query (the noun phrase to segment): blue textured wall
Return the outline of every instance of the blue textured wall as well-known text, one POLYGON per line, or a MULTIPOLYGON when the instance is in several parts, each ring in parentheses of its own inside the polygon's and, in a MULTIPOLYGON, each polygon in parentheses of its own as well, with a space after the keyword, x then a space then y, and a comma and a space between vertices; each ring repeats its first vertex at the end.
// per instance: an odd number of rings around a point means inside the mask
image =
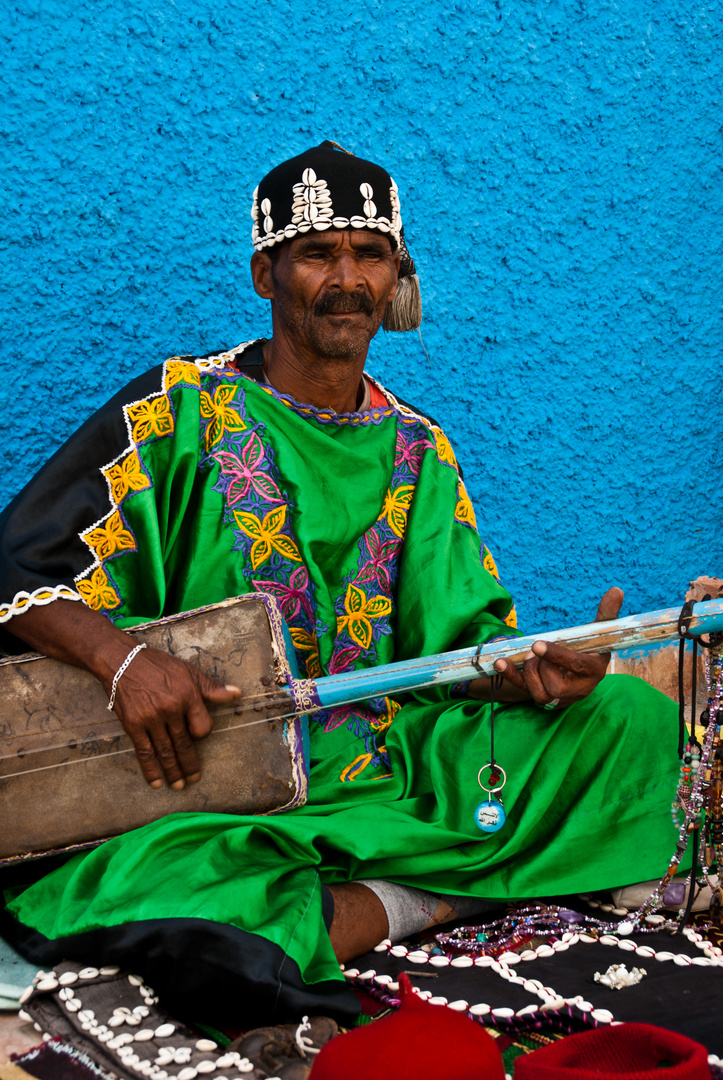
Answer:
POLYGON ((723 575, 723 516, 721 512, 720 267, 722 15, 719 2, 532 0, 410 4, 219 0, 4 0, 2 234, 2 407, 4 438, 0 502, 5 502, 90 411, 130 376, 176 351, 209 351, 267 331, 269 318, 248 284, 250 192, 267 167, 327 137, 388 165, 399 184, 408 239, 422 279, 427 359, 417 335, 381 335, 372 348, 371 371, 444 422, 462 460, 483 530, 530 629, 585 619, 607 583, 619 582, 628 592, 628 611, 677 603, 688 579, 705 570, 723 575))

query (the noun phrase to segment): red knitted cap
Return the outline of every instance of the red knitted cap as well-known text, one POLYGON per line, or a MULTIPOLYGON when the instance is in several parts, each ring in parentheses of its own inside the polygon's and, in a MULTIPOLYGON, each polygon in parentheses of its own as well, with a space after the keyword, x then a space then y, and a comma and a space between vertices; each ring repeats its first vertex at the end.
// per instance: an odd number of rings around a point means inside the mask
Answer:
POLYGON ((430 1005, 415 994, 405 974, 399 977, 401 1005, 397 1013, 333 1039, 325 1045, 317 1056, 309 1080, 358 1080, 418 1080, 426 1075, 443 1080, 504 1080, 505 1074, 501 1056, 493 1038, 471 1019, 444 1006, 430 1005))
POLYGON ((515 1080, 600 1080, 623 1077, 627 1080, 710 1080, 711 1075, 706 1048, 683 1035, 656 1026, 640 1023, 627 1023, 597 1029, 570 1036, 515 1060, 515 1080))

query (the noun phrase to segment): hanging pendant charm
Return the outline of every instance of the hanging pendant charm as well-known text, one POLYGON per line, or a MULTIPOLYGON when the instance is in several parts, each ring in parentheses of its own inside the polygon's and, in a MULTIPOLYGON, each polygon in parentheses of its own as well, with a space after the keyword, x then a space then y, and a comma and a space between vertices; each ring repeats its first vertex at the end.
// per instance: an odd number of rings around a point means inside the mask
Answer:
POLYGON ((506 819, 506 814, 500 798, 494 800, 492 796, 500 793, 506 782, 506 773, 499 765, 489 762, 478 771, 478 782, 483 791, 487 792, 487 800, 479 803, 474 812, 475 823, 480 830, 486 833, 493 833, 498 831, 504 826, 506 819), (487 769, 491 770, 488 778, 489 788, 484 785, 482 778, 482 774, 487 769))
POLYGON ((498 831, 504 826, 506 819, 506 814, 501 801, 493 800, 489 797, 488 801, 483 801, 476 807, 475 814, 475 822, 479 829, 486 833, 493 833, 498 831))

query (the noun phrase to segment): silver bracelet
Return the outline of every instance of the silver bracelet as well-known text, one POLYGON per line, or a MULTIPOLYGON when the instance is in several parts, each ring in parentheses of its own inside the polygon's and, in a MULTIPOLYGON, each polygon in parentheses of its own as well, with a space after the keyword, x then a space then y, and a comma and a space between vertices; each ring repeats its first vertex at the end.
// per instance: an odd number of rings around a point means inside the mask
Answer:
POLYGON ((145 642, 134 647, 120 666, 115 675, 112 683, 109 701, 107 708, 108 711, 113 711, 118 682, 132 661, 139 652, 147 647, 145 642))

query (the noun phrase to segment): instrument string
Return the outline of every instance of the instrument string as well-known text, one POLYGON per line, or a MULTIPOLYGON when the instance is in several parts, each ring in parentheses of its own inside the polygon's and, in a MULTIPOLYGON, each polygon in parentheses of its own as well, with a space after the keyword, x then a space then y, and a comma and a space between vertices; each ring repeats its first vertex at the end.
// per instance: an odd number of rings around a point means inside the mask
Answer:
MULTIPOLYGON (((120 748, 103 753, 93 753, 68 761, 57 762, 19 771, 15 771, 0 777, 0 781, 38 772, 101 759, 107 757, 130 753, 135 753, 132 745, 126 748, 120 748)), ((264 718, 234 725, 230 725, 216 732, 218 734, 243 728, 247 728, 281 719, 290 718, 298 715, 292 712, 284 717, 274 717, 264 718)), ((28 753, 48 751, 54 749, 68 749, 67 743, 56 747, 44 747, 37 751, 28 751, 28 753)), ((116 736, 97 737, 94 741, 100 741, 104 738, 111 738, 116 736)), ((8 758, 12 755, 5 755, 4 759, 8 758)), ((121 728, 120 735, 125 735, 121 728)))

